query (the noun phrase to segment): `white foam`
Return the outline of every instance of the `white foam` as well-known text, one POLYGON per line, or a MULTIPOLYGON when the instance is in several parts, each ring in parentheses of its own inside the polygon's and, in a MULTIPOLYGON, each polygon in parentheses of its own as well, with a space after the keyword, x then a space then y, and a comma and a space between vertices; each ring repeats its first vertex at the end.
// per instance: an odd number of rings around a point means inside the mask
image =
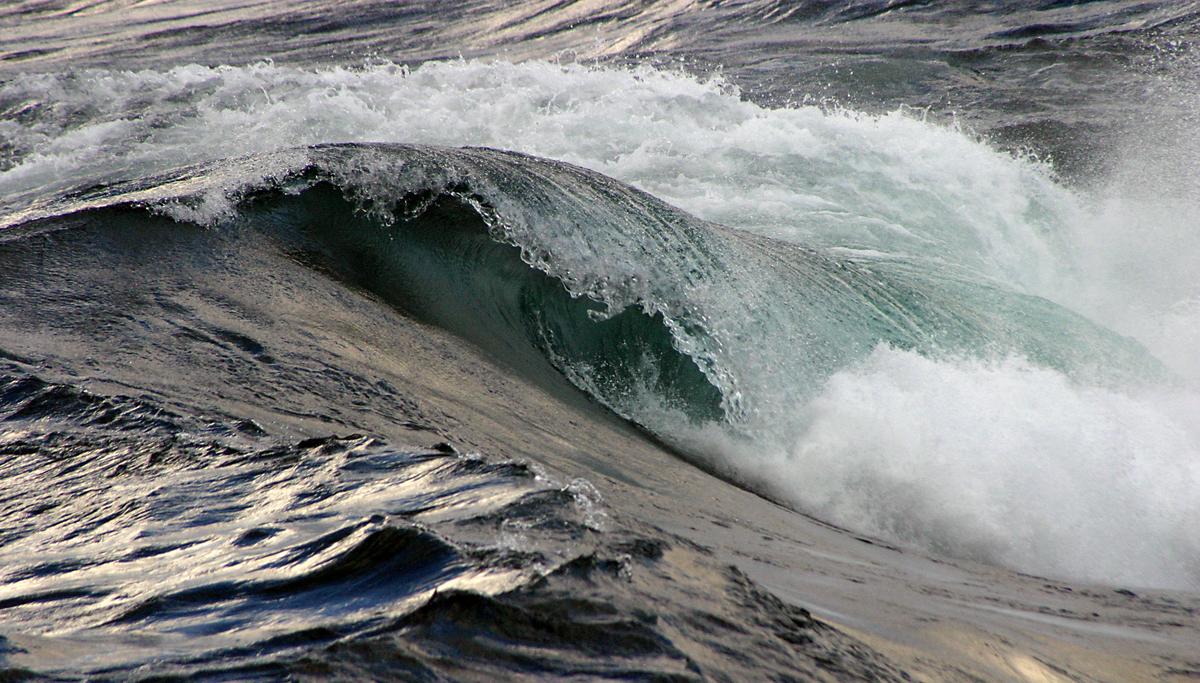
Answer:
POLYGON ((0 87, 0 101, 52 100, 52 114, 16 133, 16 148, 33 150, 17 166, 0 174, 0 197, 118 177, 133 178, 195 162, 324 142, 372 141, 494 146, 572 162, 628 182, 707 219, 806 243, 929 254, 951 251, 976 268, 1025 288, 1044 289, 1038 277, 1051 267, 1047 238, 1058 215, 1071 209, 1071 197, 1052 183, 1037 165, 1003 156, 956 130, 926 124, 900 112, 879 117, 823 111, 815 107, 767 109, 743 100, 724 82, 643 68, 621 69, 552 64, 460 61, 426 64, 413 70, 389 64, 353 69, 306 70, 263 64, 241 67, 180 66, 165 72, 86 71, 68 76, 23 76, 0 87))
POLYGON ((1031 365, 1023 360, 936 362, 912 353, 880 348, 865 363, 837 374, 811 404, 797 408, 795 422, 780 431, 781 442, 760 447, 760 458, 746 458, 743 449, 728 442, 712 456, 732 465, 737 476, 823 518, 867 533, 952 555, 999 563, 1032 572, 1137 586, 1200 587, 1200 422, 1200 394, 1165 390, 1130 392, 1074 384, 1060 373, 1031 365))

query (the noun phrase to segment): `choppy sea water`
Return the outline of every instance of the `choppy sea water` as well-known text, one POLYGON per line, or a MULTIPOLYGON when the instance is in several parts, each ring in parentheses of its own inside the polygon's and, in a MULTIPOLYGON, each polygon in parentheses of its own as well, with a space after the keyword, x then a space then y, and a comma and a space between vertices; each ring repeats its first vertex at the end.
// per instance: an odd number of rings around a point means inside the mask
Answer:
POLYGON ((0 11, 0 402, 4 479, 0 555, 0 653, 13 676, 100 677, 493 679, 498 678, 853 679, 1196 676, 1200 571, 1200 313, 1200 215, 1195 171, 1197 3, 662 2, 657 4, 19 2, 0 11))

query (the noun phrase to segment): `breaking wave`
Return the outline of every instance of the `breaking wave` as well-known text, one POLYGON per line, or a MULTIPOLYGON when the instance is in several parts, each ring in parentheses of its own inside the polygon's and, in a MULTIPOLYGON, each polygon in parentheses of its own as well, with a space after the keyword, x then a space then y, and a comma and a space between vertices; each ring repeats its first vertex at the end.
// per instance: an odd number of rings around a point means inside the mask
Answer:
MULTIPOLYGON (((1056 182, 1048 167, 993 150, 969 134, 898 113, 877 118, 811 108, 769 109, 742 100, 723 83, 651 70, 457 62, 406 69, 394 66, 308 71, 267 65, 19 77, 0 90, 11 140, 0 183, 9 233, 77 211, 153 212, 227 231, 266 232, 289 255, 452 331, 534 378, 553 372, 708 468, 829 521, 942 552, 1036 571, 1130 584, 1193 587, 1199 582, 1200 436, 1192 418, 1200 404, 1188 367, 1158 333, 1134 326, 1100 276, 1112 261, 1086 238, 1101 204, 1056 182), (21 108, 22 92, 58 90, 58 106, 21 108), (430 145, 502 146, 526 153, 430 145)), ((1177 288, 1152 305, 1188 336, 1198 334, 1187 305, 1198 292, 1177 288)))

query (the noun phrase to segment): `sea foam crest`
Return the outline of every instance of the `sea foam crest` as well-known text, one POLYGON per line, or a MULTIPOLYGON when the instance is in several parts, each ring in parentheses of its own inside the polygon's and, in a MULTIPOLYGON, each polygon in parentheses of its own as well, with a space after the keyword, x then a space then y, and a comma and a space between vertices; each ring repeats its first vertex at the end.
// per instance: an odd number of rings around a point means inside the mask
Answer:
POLYGON ((974 268, 1035 289, 1046 262, 1052 219, 1071 208, 1069 199, 1037 165, 1000 155, 960 131, 929 125, 901 112, 877 117, 807 107, 768 109, 744 100, 726 82, 645 68, 623 69, 554 64, 459 61, 427 64, 412 70, 394 65, 306 70, 263 63, 244 67, 180 66, 164 72, 82 71, 74 74, 21 76, 0 88, 0 107, 10 108, 36 98, 49 103, 28 113, 26 122, 4 122, 17 161, 0 175, 0 195, 18 197, 119 178, 139 177, 186 164, 325 142, 392 142, 493 146, 576 163, 632 184, 704 218, 785 239, 866 251, 970 255, 974 268))

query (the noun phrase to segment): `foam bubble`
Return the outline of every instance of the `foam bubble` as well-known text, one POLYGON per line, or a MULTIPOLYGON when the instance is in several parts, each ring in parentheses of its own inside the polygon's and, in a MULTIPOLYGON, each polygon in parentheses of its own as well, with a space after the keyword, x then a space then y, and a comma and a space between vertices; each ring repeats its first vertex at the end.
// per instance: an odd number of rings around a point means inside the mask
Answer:
POLYGON ((1126 391, 1078 385, 1060 373, 1014 358, 998 361, 936 361, 908 352, 880 347, 866 362, 836 374, 814 401, 797 409, 794 422, 782 429, 778 444, 758 444, 763 457, 745 458, 745 448, 728 443, 713 456, 733 464, 736 475, 814 514, 849 527, 950 555, 999 563, 1033 572, 1139 586, 1200 587, 1200 454, 1200 395, 1180 390, 1126 391))

